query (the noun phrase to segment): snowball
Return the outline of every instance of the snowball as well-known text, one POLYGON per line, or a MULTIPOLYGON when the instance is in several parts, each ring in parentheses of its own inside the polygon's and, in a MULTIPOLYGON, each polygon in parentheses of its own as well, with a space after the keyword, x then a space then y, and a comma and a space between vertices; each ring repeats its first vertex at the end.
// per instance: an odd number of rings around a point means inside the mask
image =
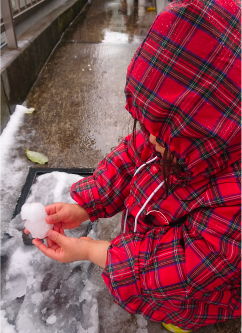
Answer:
POLYGON ((24 225, 26 229, 30 232, 33 238, 37 238, 42 239, 46 237, 49 230, 53 229, 54 224, 47 224, 45 220, 47 216, 47 214, 44 207, 41 203, 27 203, 22 206, 21 213, 21 218, 26 221, 24 225))

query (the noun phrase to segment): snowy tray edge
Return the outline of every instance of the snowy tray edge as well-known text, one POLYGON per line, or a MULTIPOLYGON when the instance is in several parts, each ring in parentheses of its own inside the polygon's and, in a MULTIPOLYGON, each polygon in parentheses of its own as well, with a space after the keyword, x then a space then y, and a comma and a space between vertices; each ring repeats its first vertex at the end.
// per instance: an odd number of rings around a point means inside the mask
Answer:
POLYGON ((45 168, 39 167, 41 168, 30 168, 20 195, 17 201, 12 217, 12 219, 17 215, 20 213, 22 205, 24 204, 28 196, 30 190, 36 178, 37 177, 43 174, 50 173, 56 171, 61 172, 65 172, 71 174, 77 174, 81 176, 86 177, 92 175, 95 169, 89 168, 45 168))

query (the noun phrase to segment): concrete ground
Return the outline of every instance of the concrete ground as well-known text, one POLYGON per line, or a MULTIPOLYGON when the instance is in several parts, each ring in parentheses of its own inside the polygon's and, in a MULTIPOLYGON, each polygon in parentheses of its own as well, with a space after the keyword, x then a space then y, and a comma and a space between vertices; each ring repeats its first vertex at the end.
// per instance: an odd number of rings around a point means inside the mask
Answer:
MULTIPOLYGON (((27 97, 27 105, 31 107, 35 106, 37 111, 30 115, 25 115, 24 124, 20 127, 15 151, 11 153, 13 159, 17 154, 27 166, 33 166, 25 157, 25 146, 30 150, 41 152, 49 157, 48 168, 95 168, 100 160, 104 157, 131 131, 132 123, 125 108, 125 101, 124 90, 127 67, 134 53, 146 34, 155 17, 156 13, 146 9, 154 6, 153 0, 94 0, 92 4, 88 4, 74 22, 70 25, 44 67, 36 83, 27 97)), ((109 327, 105 317, 102 313, 102 307, 112 305, 112 298, 106 289, 99 297, 100 307, 100 332, 129 332, 129 323, 124 327, 109 327)), ((202 333, 239 333, 241 328, 240 320, 236 319, 217 325, 206 327, 196 331, 202 333)), ((111 239, 114 235, 114 228, 118 234, 119 216, 111 220, 112 228, 106 220, 99 221, 99 239, 111 239)), ((9 217, 19 194, 19 188, 10 196, 6 194, 3 209, 9 211, 9 217)), ((159 323, 149 322, 147 328, 149 333, 167 332, 159 323)), ((101 279, 101 270, 97 267, 92 280, 101 279)), ((20 182, 23 185, 28 170, 26 169, 20 182)))

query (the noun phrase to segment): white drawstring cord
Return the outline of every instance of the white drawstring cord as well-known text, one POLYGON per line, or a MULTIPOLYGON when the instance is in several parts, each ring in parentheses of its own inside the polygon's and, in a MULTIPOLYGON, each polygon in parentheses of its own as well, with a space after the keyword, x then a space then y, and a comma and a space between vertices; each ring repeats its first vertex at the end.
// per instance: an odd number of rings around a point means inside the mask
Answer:
POLYGON ((128 209, 126 209, 126 211, 124 223, 123 233, 125 233, 127 220, 128 213, 128 209))
POLYGON ((139 211, 137 215, 136 214, 135 223, 134 231, 135 233, 137 228, 137 224, 138 218, 139 216, 150 200, 159 189, 165 182, 164 180, 152 193, 147 199, 142 207, 139 211))
POLYGON ((157 159, 158 158, 156 155, 156 157, 150 160, 143 164, 135 171, 134 176, 145 166, 148 164, 149 164, 157 159))
MULTIPOLYGON (((140 166, 135 172, 133 177, 145 166, 151 163, 157 159, 158 158, 156 155, 156 157, 148 161, 140 166)), ((126 211, 124 223, 123 233, 125 233, 127 220, 128 212, 128 208, 126 211)), ((140 211, 138 214, 139 216, 140 211)), ((144 207, 140 208, 143 209, 143 208, 144 207)), ((152 196, 151 197, 152 199, 152 196)), ((136 223, 137 225, 137 222, 136 223)), ((135 230, 136 232, 136 229, 135 230)))

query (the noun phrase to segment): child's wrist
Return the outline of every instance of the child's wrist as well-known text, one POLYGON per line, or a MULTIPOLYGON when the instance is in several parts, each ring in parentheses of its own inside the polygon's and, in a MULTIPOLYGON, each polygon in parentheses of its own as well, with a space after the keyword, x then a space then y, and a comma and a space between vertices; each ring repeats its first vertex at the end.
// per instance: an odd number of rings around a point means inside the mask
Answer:
POLYGON ((88 260, 101 267, 104 268, 106 263, 107 257, 107 250, 110 244, 110 242, 101 240, 94 240, 90 238, 87 242, 87 254, 88 260))
POLYGON ((87 260, 91 261, 93 248, 93 244, 94 240, 92 238, 86 237, 85 239, 86 245, 85 243, 86 253, 86 260, 87 260))

